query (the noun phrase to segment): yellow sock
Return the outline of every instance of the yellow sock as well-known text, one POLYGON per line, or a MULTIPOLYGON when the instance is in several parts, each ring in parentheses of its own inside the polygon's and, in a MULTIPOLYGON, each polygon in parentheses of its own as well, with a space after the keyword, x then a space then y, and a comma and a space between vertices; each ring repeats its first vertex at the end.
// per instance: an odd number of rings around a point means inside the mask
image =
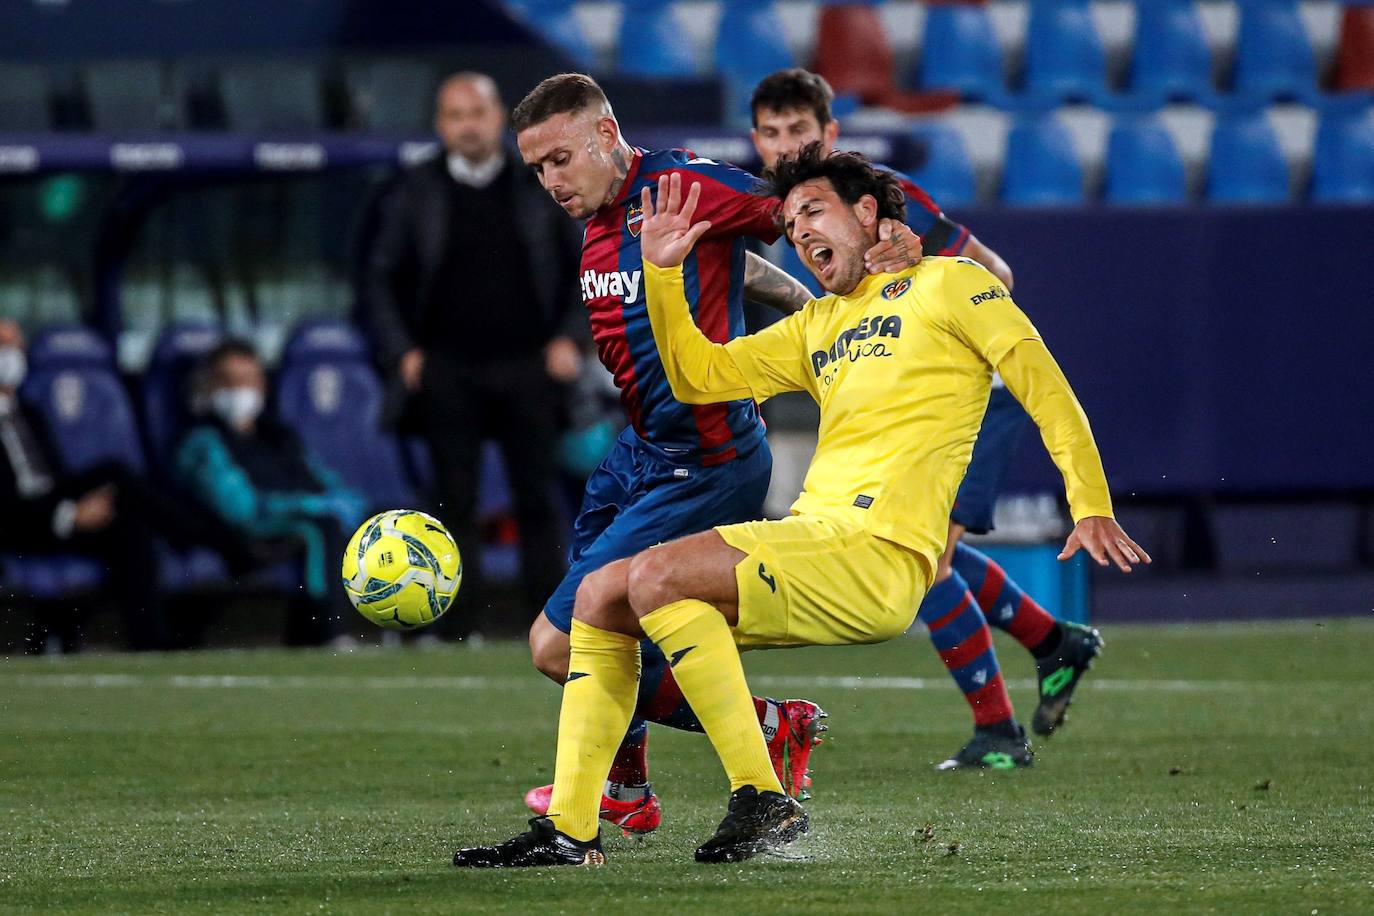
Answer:
POLYGON ((664 606, 641 618, 641 627, 668 657, 674 677, 714 746, 730 780, 732 792, 749 784, 761 791, 784 791, 770 761, 752 697, 744 676, 741 660, 727 623, 716 609, 701 600, 685 599, 664 606))
POLYGON ((565 683, 559 723, 555 778, 548 814, 559 830, 578 841, 588 841, 597 835, 603 784, 630 722, 637 697, 640 659, 636 638, 596 628, 574 618, 570 634, 569 676, 565 683))

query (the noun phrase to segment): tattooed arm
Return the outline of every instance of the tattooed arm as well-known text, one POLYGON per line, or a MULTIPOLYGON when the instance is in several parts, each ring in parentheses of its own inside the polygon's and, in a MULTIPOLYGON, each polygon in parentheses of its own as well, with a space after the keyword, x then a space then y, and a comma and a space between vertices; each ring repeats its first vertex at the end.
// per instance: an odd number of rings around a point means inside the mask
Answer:
POLYGON ((752 252, 746 252, 745 281, 744 293, 748 300, 771 307, 787 315, 799 311, 813 297, 805 286, 788 274, 752 252))

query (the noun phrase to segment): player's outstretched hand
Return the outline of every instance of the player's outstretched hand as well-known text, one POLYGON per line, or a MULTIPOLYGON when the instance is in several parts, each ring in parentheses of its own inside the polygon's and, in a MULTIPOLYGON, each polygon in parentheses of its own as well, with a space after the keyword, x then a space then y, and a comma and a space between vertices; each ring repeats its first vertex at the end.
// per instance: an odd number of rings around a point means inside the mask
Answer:
POLYGON ((870 274, 899 272, 913 266, 922 259, 921 240, 908 226, 898 220, 885 218, 879 221, 878 242, 865 253, 865 267, 870 274))
POLYGON ((1114 563, 1123 573, 1130 573, 1134 565, 1152 563, 1149 554, 1131 539, 1114 519, 1106 517, 1088 517, 1079 521, 1069 536, 1063 551, 1058 555, 1058 560, 1067 560, 1083 548, 1101 567, 1114 563))
POLYGON ((681 265, 695 244, 711 225, 710 221, 692 222, 701 189, 699 183, 694 182, 683 201, 680 172, 659 177, 657 201, 652 200, 648 186, 641 191, 641 204, 644 216, 640 236, 642 256, 645 261, 659 267, 669 267, 681 265))

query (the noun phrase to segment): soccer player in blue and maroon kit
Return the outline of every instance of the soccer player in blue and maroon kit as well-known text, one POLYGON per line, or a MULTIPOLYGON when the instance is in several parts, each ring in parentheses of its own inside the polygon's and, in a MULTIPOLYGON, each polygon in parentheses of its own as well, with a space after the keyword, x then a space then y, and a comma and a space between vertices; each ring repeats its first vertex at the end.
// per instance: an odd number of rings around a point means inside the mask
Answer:
MULTIPOLYGON (((760 518, 771 473, 771 456, 756 403, 748 399, 707 406, 686 406, 674 399, 659 358, 646 309, 639 239, 641 188, 656 190, 659 176, 677 171, 702 187, 698 215, 713 225, 684 266, 695 322, 708 337, 721 343, 743 333, 743 297, 792 312, 810 298, 803 286, 745 250, 745 238, 777 239, 780 201, 755 195, 756 179, 744 171, 679 150, 647 151, 631 147, 623 138, 604 93, 589 76, 564 73, 543 81, 516 107, 511 119, 522 157, 556 201, 573 217, 586 220, 580 280, 599 357, 614 378, 630 423, 607 458, 589 479, 583 505, 575 524, 569 572, 530 631, 530 645, 536 668, 560 684, 579 673, 567 671, 574 601, 585 600, 583 580, 588 573, 665 541, 719 525, 760 518)), ((637 713, 608 777, 601 815, 625 829, 643 833, 658 826, 662 812, 649 784, 645 754, 648 721, 700 732, 700 723, 680 694, 663 654, 648 641, 644 644, 637 713)), ((779 779, 790 794, 799 795, 807 784, 807 763, 825 714, 812 702, 754 699, 779 779)), ((867 254, 875 270, 901 270, 917 260, 915 234, 897 222, 884 227, 884 240, 867 254)), ((538 815, 546 813, 550 787, 533 788, 525 800, 538 815)))
MULTIPOLYGON (((1009 633, 1033 654, 1037 667, 1040 701, 1031 725, 1038 734, 1049 736, 1061 723, 1076 686, 1103 644, 1095 629, 1058 621, 1016 585, 990 557, 960 541, 965 531, 984 533, 992 529, 994 505, 1019 437, 1031 420, 996 376, 994 386, 973 453, 951 515, 947 549, 940 562, 935 581, 917 615, 927 625, 935 648, 971 707, 975 723, 974 738, 938 768, 1026 766, 1033 762, 1029 746, 1013 712, 992 644, 989 623, 1009 633)), ((754 145, 765 167, 771 169, 782 155, 795 157, 806 144, 820 142, 827 153, 835 147, 840 127, 831 114, 832 90, 822 76, 794 67, 772 73, 758 84, 751 99, 754 145)), ((908 177, 895 173, 906 195, 906 224, 921 237, 924 255, 963 256, 981 263, 1010 290, 1014 279, 1007 263, 963 226, 947 217, 935 201, 908 177)), ((794 272, 819 289, 798 260, 794 272)))

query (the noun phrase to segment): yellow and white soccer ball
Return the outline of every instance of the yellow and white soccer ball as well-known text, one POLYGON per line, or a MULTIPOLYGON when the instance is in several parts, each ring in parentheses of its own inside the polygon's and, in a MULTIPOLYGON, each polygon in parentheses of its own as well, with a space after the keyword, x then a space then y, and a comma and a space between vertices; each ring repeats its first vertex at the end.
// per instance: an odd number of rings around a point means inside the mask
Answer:
POLYGON ((372 517, 359 527, 345 549, 342 570, 343 586, 354 607, 366 618, 379 626, 395 629, 413 629, 431 623, 449 609, 457 593, 462 580, 462 562, 456 543, 441 522, 428 514, 411 510, 391 510, 372 517))

